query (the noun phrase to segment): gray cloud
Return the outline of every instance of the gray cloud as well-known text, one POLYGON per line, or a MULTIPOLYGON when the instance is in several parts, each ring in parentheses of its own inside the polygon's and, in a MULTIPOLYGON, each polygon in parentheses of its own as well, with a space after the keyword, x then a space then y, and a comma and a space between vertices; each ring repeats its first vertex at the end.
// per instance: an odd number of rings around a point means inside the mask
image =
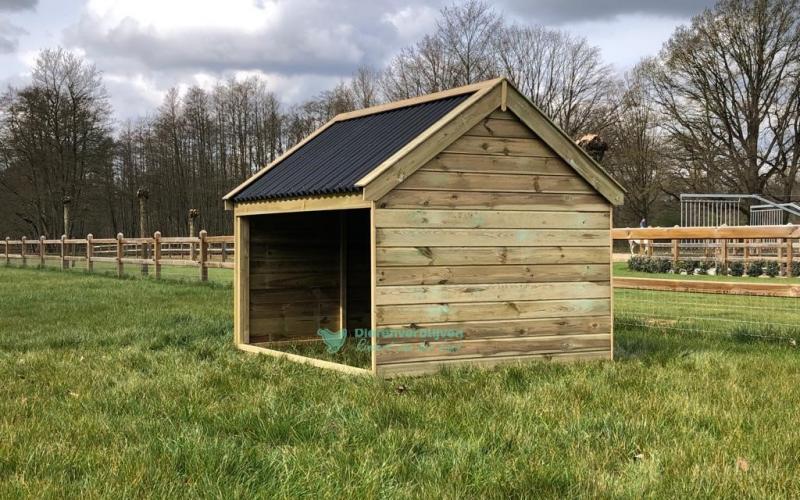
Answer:
POLYGON ((215 73, 233 69, 275 72, 290 75, 309 73, 328 75, 347 75, 361 64, 379 65, 400 46, 410 42, 403 39, 397 28, 385 17, 386 13, 403 8, 413 8, 414 4, 391 0, 366 4, 355 0, 347 0, 335 3, 319 3, 311 1, 294 1, 278 25, 255 32, 212 27, 162 34, 128 17, 112 27, 100 27, 90 15, 84 15, 78 23, 65 31, 65 39, 68 44, 81 47, 92 57, 119 66, 135 65, 157 71, 191 70, 215 73))
POLYGON ((38 0, 0 0, 0 11, 15 11, 30 10, 35 8, 38 4, 38 0))
POLYGON ((556 24, 585 21, 603 20, 626 14, 638 14, 687 18, 700 13, 703 9, 714 6, 715 0, 596 0, 590 1, 576 0, 503 0, 499 3, 508 14, 533 22, 552 23, 556 24))
POLYGON ((19 36, 27 34, 25 30, 3 19, 0 19, 0 54, 7 54, 15 52, 18 46, 19 36))

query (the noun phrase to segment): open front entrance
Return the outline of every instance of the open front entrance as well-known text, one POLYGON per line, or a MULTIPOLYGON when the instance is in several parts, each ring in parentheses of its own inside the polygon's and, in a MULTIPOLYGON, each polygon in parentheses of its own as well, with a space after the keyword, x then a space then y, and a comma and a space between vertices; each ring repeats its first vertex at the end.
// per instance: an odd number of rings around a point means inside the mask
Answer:
POLYGON ((358 333, 368 332, 371 322, 371 274, 370 211, 366 209, 352 209, 259 215, 249 216, 249 345, 370 369, 371 365, 370 338, 363 336, 359 340, 358 333))

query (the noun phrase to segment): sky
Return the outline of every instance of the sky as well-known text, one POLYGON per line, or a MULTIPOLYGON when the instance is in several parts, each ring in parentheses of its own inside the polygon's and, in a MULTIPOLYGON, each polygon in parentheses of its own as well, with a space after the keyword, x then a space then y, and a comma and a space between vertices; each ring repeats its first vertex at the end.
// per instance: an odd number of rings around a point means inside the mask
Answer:
MULTIPOLYGON (((440 9, 453 0, 85 0, 0 0, 0 87, 25 85, 39 49, 61 46, 82 55, 97 66, 103 75, 118 120, 147 114, 159 105, 166 91, 173 86, 183 90, 193 85, 210 88, 220 79, 260 75, 285 104, 297 103, 348 78, 358 66, 366 64, 381 68, 397 52, 433 30, 440 9)), ((644 56, 655 55, 677 26, 688 23, 691 18, 713 3, 709 0, 606 0, 494 0, 489 3, 510 22, 547 25, 585 37, 601 49, 604 59, 622 74, 644 56)))

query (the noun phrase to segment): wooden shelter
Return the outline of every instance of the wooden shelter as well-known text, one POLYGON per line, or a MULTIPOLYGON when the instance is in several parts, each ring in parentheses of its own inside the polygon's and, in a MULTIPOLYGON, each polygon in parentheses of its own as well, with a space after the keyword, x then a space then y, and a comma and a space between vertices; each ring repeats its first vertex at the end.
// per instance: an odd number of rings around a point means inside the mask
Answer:
POLYGON ((495 364, 529 359, 576 360, 612 358, 611 208, 623 202, 623 189, 569 137, 503 78, 339 115, 225 196, 226 208, 234 210, 236 251, 235 284, 235 345, 244 350, 282 356, 352 372, 389 376, 425 373, 447 366, 495 364), (318 329, 370 332, 371 370, 284 353, 276 348, 286 343, 319 341, 318 329))

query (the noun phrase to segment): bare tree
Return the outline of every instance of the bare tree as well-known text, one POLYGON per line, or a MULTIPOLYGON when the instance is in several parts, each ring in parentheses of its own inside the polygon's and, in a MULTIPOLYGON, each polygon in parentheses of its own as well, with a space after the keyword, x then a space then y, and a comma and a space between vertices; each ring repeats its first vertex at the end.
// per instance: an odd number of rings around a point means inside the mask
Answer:
POLYGON ((641 68, 637 67, 626 75, 619 91, 620 97, 612 125, 607 129, 605 136, 610 144, 610 152, 604 164, 619 182, 627 188, 625 204, 619 214, 626 225, 636 225, 642 218, 653 220, 659 206, 663 206, 665 195, 664 189, 669 173, 669 164, 666 153, 666 138, 660 123, 657 109, 642 74, 641 68))
POLYGON ((45 50, 40 53, 33 71, 31 84, 21 89, 10 89, 3 98, 0 131, 4 163, 0 177, 0 187, 9 206, 14 207, 15 217, 35 233, 52 235, 73 233, 81 229, 87 215, 94 207, 87 201, 110 172, 112 145, 110 134, 110 108, 107 95, 98 70, 78 57, 62 48, 45 50), (63 227, 61 200, 67 197, 72 200, 74 217, 70 220, 73 227, 63 227))
POLYGON ((683 166, 682 176, 688 179, 706 179, 725 190, 748 193, 764 193, 773 185, 778 185, 774 195, 788 200, 796 186, 800 148, 797 140, 800 127, 800 10, 797 0, 722 0, 713 11, 709 10, 694 18, 690 26, 678 29, 666 45, 659 59, 651 61, 648 67, 649 78, 659 104, 666 117, 665 124, 678 153, 676 158, 683 166))
POLYGON ((523 26, 513 25, 504 29, 496 39, 496 51, 500 72, 506 76, 531 100, 569 134, 575 138, 584 133, 602 131, 612 122, 614 108, 612 93, 616 82, 611 67, 603 63, 599 49, 588 44, 585 39, 575 37, 567 33, 538 26, 523 26))

